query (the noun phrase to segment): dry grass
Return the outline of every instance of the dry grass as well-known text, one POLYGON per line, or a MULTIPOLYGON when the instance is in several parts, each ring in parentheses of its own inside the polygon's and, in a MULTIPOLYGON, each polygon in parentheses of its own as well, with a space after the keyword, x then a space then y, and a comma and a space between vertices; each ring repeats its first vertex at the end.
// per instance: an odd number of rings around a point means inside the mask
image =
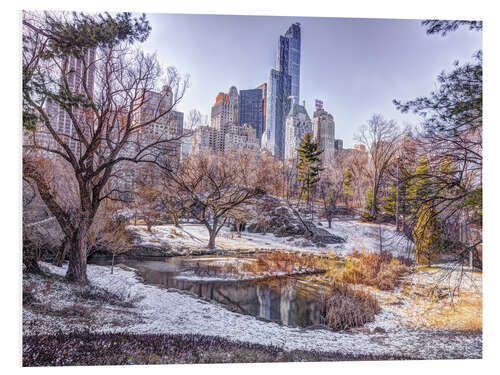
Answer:
POLYGON ((234 275, 243 276, 258 276, 267 277, 300 274, 309 274, 322 272, 326 272, 334 261, 311 254, 304 254, 288 252, 284 250, 272 250, 274 251, 258 254, 253 258, 242 258, 238 261, 224 262, 209 264, 195 264, 194 272, 200 276, 213 276, 234 275))
POLYGON ((389 254, 367 253, 361 253, 355 252, 350 256, 346 257, 345 263, 345 267, 341 270, 337 276, 337 280, 347 283, 354 284, 362 284, 370 286, 374 286, 382 290, 390 290, 397 286, 402 275, 406 273, 410 270, 400 259, 392 258, 389 254))
POLYGON ((482 293, 480 288, 474 289, 463 290, 451 300, 452 291, 449 286, 441 285, 438 289, 433 283, 421 281, 419 282, 409 281, 402 287, 402 294, 411 301, 405 305, 405 311, 414 326, 421 328, 440 328, 461 331, 482 331, 482 293))
POLYGON ((183 233, 182 232, 177 230, 174 228, 173 227, 170 231, 169 238, 181 237, 182 238, 187 238, 187 236, 183 233))
POLYGON ((330 286, 325 301, 325 323, 334 330, 343 330, 361 326, 366 323, 373 320, 375 316, 380 310, 377 299, 369 293, 359 290, 354 290, 344 283, 334 282, 330 286))
POLYGON ((427 327, 438 328, 444 328, 465 331, 482 331, 482 300, 472 293, 464 293, 453 303, 431 303, 429 307, 426 309, 425 318, 427 327))
POLYGON ((242 268, 246 272, 258 275, 261 274, 288 273, 286 274, 325 271, 328 267, 327 261, 323 258, 314 255, 295 253, 279 250, 257 255, 256 261, 252 262, 244 263, 242 268))

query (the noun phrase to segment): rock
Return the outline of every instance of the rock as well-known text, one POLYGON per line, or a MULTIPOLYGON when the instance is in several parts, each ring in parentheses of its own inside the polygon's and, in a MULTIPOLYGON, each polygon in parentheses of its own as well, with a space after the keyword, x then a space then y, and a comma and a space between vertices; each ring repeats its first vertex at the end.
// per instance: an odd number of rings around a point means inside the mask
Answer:
POLYGON ((310 226, 312 233, 308 232, 306 233, 305 238, 310 239, 314 243, 335 244, 341 243, 345 242, 345 239, 334 235, 322 228, 310 226))
POLYGON ((64 239, 64 234, 61 229, 57 221, 54 217, 49 218, 35 223, 27 224, 25 233, 27 237, 27 239, 36 244, 41 248, 51 251, 55 251, 59 249, 64 239))
POLYGON ((279 216, 292 217, 293 215, 293 213, 290 208, 284 206, 280 206, 276 208, 273 213, 275 216, 279 216))
POLYGON ((310 247, 314 246, 312 242, 306 239, 307 240, 297 241, 294 243, 296 246, 305 247, 310 247))
POLYGON ((372 332, 373 333, 386 333, 386 330, 380 327, 375 327, 372 332))
POLYGON ((148 245, 135 245, 127 254, 128 256, 140 258, 145 257, 163 257, 172 255, 172 248, 166 245, 162 246, 148 245))

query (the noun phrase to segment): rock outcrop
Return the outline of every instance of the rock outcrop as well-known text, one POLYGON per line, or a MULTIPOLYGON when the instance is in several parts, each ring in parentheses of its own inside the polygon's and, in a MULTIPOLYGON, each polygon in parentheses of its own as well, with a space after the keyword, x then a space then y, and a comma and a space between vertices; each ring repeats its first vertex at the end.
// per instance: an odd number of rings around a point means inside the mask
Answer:
POLYGON ((323 245, 326 244, 333 244, 345 242, 343 238, 332 234, 325 229, 316 226, 313 222, 299 218, 301 217, 289 207, 283 205, 281 201, 273 197, 268 197, 256 207, 255 218, 250 221, 246 226, 247 231, 251 233, 272 233, 277 237, 293 237, 298 238, 300 237, 308 241, 301 241, 304 243, 310 243, 323 245))

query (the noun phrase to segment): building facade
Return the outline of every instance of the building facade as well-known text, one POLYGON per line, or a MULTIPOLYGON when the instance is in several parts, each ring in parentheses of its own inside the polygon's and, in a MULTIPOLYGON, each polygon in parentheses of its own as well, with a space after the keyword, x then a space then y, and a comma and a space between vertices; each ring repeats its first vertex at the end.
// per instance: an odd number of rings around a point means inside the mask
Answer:
MULTIPOLYGON (((61 81, 63 75, 66 78, 69 90, 73 95, 81 94, 86 95, 82 83, 85 79, 89 92, 93 95, 95 75, 95 70, 96 50, 92 48, 85 53, 84 61, 71 56, 67 58, 66 72, 61 72, 61 81), (84 62, 88 68, 84 69, 84 62)), ((49 119, 51 126, 58 135, 61 140, 66 144, 77 158, 86 151, 84 144, 80 141, 73 122, 66 110, 57 103, 48 99, 45 105, 45 110, 49 119)), ((27 133, 24 140, 25 144, 34 144, 44 148, 56 150, 62 150, 62 148, 54 139, 52 135, 42 122, 37 124, 36 131, 27 133)), ((73 108, 73 114, 78 120, 78 127, 84 134, 93 130, 94 123, 91 118, 85 118, 89 115, 85 111, 79 108, 73 108)), ((53 157, 57 154, 49 152, 44 152, 48 158, 53 157)))
POLYGON ((300 23, 292 24, 285 34, 285 37, 289 39, 288 60, 288 72, 291 77, 291 95, 295 97, 297 102, 301 101, 300 100, 300 70, 301 48, 301 32, 300 23))
POLYGON ((183 113, 173 110, 173 97, 171 87, 164 86, 160 92, 149 91, 144 94, 144 102, 135 116, 134 120, 136 125, 152 122, 140 129, 138 141, 142 147, 152 145, 149 149, 150 158, 172 159, 179 160, 181 153, 181 139, 177 139, 183 134, 183 113), (163 116, 159 116, 166 112, 163 116))
POLYGON ((259 141, 256 131, 252 125, 248 124, 244 124, 240 126, 233 126, 227 134, 225 134, 225 151, 245 150, 257 152, 260 148, 259 141))
POLYGON ((285 154, 284 158, 287 160, 292 160, 297 158, 297 150, 302 140, 307 133, 312 133, 312 122, 305 108, 305 103, 300 105, 293 103, 286 120, 286 135, 285 154))
POLYGON ((259 144, 262 137, 263 127, 263 104, 262 89, 256 88, 257 89, 242 90, 240 91, 239 100, 239 125, 247 124, 253 127, 259 140, 259 144))
POLYGON ((229 99, 232 105, 233 109, 233 123, 238 125, 239 121, 239 94, 237 89, 235 86, 231 86, 228 92, 229 99))
POLYGON ((321 157, 323 165, 329 164, 334 162, 335 150, 335 123, 332 115, 330 114, 322 108, 318 108, 314 113, 312 121, 312 133, 315 140, 319 142, 319 146, 324 151, 321 157))
POLYGON ((301 31, 299 23, 294 23, 287 31, 284 36, 280 36, 278 52, 278 64, 277 69, 272 69, 269 75, 267 86, 267 98, 265 131, 262 140, 262 145, 275 156, 279 158, 283 158, 285 153, 285 126, 286 118, 291 106, 290 97, 294 97, 298 102, 300 91, 300 60, 301 38, 301 31))
POLYGON ((341 139, 335 139, 334 144, 335 150, 338 151, 343 149, 343 140, 341 139))
MULTIPOLYGON (((265 132, 266 128, 266 118, 267 98, 267 83, 260 84, 257 88, 262 90, 262 134, 265 132)), ((259 139, 260 143, 261 139, 259 139)))

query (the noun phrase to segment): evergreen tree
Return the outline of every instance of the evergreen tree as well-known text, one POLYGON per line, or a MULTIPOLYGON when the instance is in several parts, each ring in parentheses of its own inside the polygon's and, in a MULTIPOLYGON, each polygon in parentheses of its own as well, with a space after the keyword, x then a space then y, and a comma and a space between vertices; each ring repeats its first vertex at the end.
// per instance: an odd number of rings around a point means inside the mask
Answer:
POLYGON ((416 259, 419 264, 424 264, 430 266, 436 259, 443 250, 443 232, 434 208, 431 203, 427 203, 417 211, 417 219, 416 224, 413 230, 413 234, 415 246, 415 251, 416 259))
POLYGON ((301 193, 308 203, 310 210, 312 221, 312 205, 311 196, 315 186, 320 179, 319 174, 324 169, 320 167, 321 163, 320 155, 324 152, 319 148, 319 142, 315 140, 310 133, 307 133, 302 140, 297 150, 298 154, 297 171, 297 180, 301 185, 301 193))
POLYGON ((424 198, 431 194, 431 177, 429 161, 426 155, 422 155, 419 159, 415 169, 414 177, 412 179, 409 188, 409 195, 410 199, 415 200, 424 198))
POLYGON ((354 191, 352 185, 352 173, 349 168, 345 171, 344 178, 344 190, 343 192, 346 200, 346 204, 347 206, 349 199, 353 198, 354 191))
POLYGON ((373 193, 373 189, 371 186, 366 192, 365 206, 361 218, 364 221, 373 221, 375 220, 378 213, 378 207, 375 207, 375 211, 374 215, 372 215, 373 193))
POLYGON ((397 199, 397 184, 395 184, 390 186, 389 191, 387 195, 384 200, 384 203, 383 208, 385 213, 393 215, 396 215, 397 199))

